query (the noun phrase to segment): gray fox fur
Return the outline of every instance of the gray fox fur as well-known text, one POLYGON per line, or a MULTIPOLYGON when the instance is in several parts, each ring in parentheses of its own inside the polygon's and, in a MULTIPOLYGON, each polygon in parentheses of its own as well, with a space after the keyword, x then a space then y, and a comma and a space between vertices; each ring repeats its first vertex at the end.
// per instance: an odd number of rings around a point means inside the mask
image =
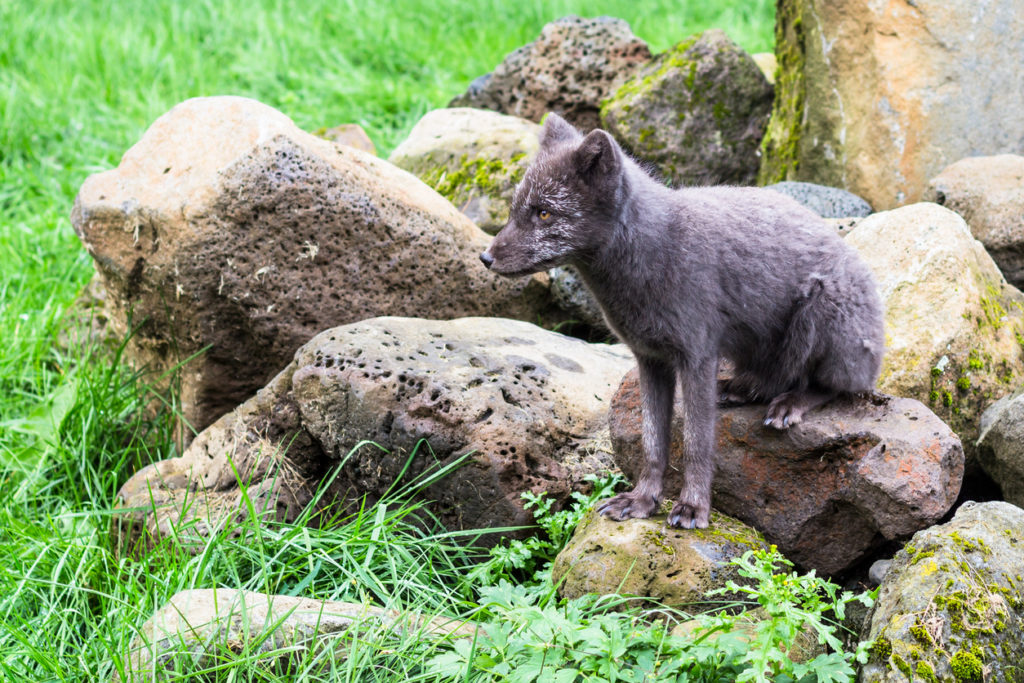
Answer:
POLYGON ((600 305, 610 328, 631 348, 638 362, 643 407, 644 471, 634 489, 603 502, 598 509, 613 520, 648 517, 659 508, 670 440, 670 426, 677 380, 681 388, 684 423, 683 463, 684 486, 669 516, 670 526, 706 528, 710 513, 716 403, 768 402, 765 425, 782 430, 800 422, 804 414, 839 394, 873 390, 884 351, 882 309, 874 279, 864 263, 821 218, 789 198, 771 190, 741 187, 690 187, 672 190, 651 177, 604 131, 594 130, 585 137, 556 114, 549 114, 542 129, 540 150, 515 192, 508 222, 480 258, 495 273, 515 277, 566 264, 574 265, 600 305), (719 388, 716 379, 720 357, 733 361, 735 376, 719 388))

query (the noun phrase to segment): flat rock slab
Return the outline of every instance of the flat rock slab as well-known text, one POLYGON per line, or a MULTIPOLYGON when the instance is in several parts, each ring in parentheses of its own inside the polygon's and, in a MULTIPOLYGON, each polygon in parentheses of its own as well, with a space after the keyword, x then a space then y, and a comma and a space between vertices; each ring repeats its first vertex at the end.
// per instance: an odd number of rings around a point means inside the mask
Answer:
MULTIPOLYGON (((904 539, 939 520, 956 500, 964 471, 964 454, 958 437, 919 401, 879 395, 836 399, 806 415, 803 422, 782 432, 763 425, 766 405, 752 405, 720 409, 717 430, 716 470, 712 503, 715 508, 754 527, 796 564, 831 575, 845 570, 886 541, 904 539)), ((630 371, 613 399, 610 426, 617 465, 634 481, 640 476, 642 463, 640 391, 637 372, 630 371)), ((677 495, 683 484, 682 473, 672 465, 681 461, 684 429, 681 404, 677 401, 674 414, 669 468, 665 480, 665 496, 677 495)))
POLYGON ((449 619, 349 602, 326 601, 221 588, 185 590, 177 593, 142 625, 130 646, 123 675, 115 676, 114 681, 181 680, 181 675, 206 669, 242 654, 268 668, 277 668, 288 662, 298 663, 302 656, 330 648, 336 658, 343 659, 350 641, 364 631, 386 628, 398 632, 412 631, 438 638, 473 637, 475 626, 449 619))
POLYGON ((249 397, 285 366, 299 346, 327 327, 381 315, 412 315, 439 318, 490 315, 536 320, 549 301, 545 276, 507 280, 489 273, 477 260, 490 239, 446 200, 409 173, 372 156, 301 131, 284 114, 253 100, 233 96, 189 99, 159 118, 114 169, 88 177, 79 192, 72 214, 72 224, 95 263, 107 292, 113 319, 123 334, 134 323, 129 356, 159 374, 194 356, 181 370, 181 401, 184 420, 199 430, 249 397))
POLYGON ((588 593, 599 594, 619 593, 649 598, 657 604, 697 611, 719 607, 724 598, 720 596, 710 603, 705 595, 710 590, 725 587, 726 581, 745 582, 729 561, 749 550, 767 548, 767 543, 758 532, 738 521, 716 512, 712 515, 712 526, 707 529, 687 531, 666 527, 667 512, 648 519, 632 519, 621 522, 611 521, 592 509, 579 525, 569 543, 557 557, 552 567, 552 582, 559 586, 559 595, 564 598, 576 598, 588 593))
POLYGON ((986 410, 981 419, 981 433, 977 445, 979 465, 999 487, 1005 500, 1019 507, 1024 507, 1024 390, 1018 390, 1012 395, 1002 398, 986 410))
POLYGON ((292 522, 308 504, 324 477, 337 475, 323 504, 332 501, 348 507, 378 500, 400 477, 405 482, 471 454, 463 466, 421 492, 433 512, 450 530, 530 525, 533 516, 522 508, 521 493, 547 491, 559 504, 584 485, 584 476, 612 468, 611 458, 601 445, 612 393, 634 360, 625 347, 591 344, 522 322, 492 318, 434 321, 405 318, 379 318, 323 331, 299 350, 291 364, 253 398, 200 434, 182 457, 151 465, 131 478, 119 492, 120 504, 131 509, 119 517, 120 543, 130 545, 189 529, 197 543, 229 518, 247 515, 237 481, 250 481, 249 496, 258 512, 292 522))

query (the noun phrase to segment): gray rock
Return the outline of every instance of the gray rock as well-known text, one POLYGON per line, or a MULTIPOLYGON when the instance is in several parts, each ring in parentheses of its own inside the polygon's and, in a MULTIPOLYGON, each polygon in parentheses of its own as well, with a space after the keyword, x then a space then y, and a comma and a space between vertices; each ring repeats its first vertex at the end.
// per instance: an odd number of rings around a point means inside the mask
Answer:
MULTIPOLYGON (((941 519, 957 498, 964 470, 964 455, 959 438, 919 401, 879 395, 837 398, 805 416, 803 422, 782 432, 763 425, 766 405, 720 408, 717 429, 716 469, 712 503, 715 508, 756 528, 793 562, 829 575, 845 570, 888 541, 901 540, 941 519)), ((617 465, 635 482, 644 465, 638 372, 630 371, 612 400, 610 428, 617 465)), ((673 420, 670 463, 680 461, 684 437, 683 410, 677 399, 673 420)), ((665 477, 664 495, 677 496, 683 484, 680 470, 669 467, 665 477)))
POLYGON ((760 185, 786 180, 798 180, 845 188, 867 200, 878 211, 920 201, 929 180, 950 164, 965 157, 1024 151, 1024 16, 1024 2, 999 2, 982 5, 972 0, 915 0, 906 3, 870 2, 846 3, 815 0, 780 0, 776 12, 776 52, 779 68, 772 118, 765 137, 760 185))
POLYGON ((612 17, 585 18, 567 16, 544 26, 537 40, 509 54, 490 75, 475 79, 467 93, 452 100, 449 107, 471 107, 489 109, 539 122, 548 111, 557 112, 578 128, 586 131, 598 127, 600 102, 651 57, 647 44, 634 35, 626 22, 612 17))
POLYGON ((560 309, 567 312, 571 319, 579 320, 592 328, 610 333, 605 322, 604 317, 599 305, 583 282, 577 270, 572 266, 552 268, 548 273, 551 279, 550 286, 553 300, 560 309))
POLYGON ((389 158, 390 162, 414 174, 450 201, 485 232, 495 235, 507 222, 514 189, 539 147, 539 126, 527 120, 486 110, 466 108, 431 110, 415 125, 408 138, 397 147, 389 158))
POLYGON ((115 519, 120 547, 129 548, 174 533, 185 543, 200 548, 211 531, 248 513, 237 480, 250 482, 248 495, 257 514, 284 521, 296 520, 326 476, 337 475, 320 504, 357 505, 378 500, 401 476, 404 483, 472 453, 465 464, 423 491, 431 512, 450 529, 520 526, 534 521, 522 506, 521 493, 547 491, 559 505, 584 486, 585 475, 609 469, 605 429, 611 394, 634 360, 625 347, 589 344, 522 322, 493 318, 434 321, 406 318, 378 318, 325 331, 300 348, 291 364, 257 395, 203 431, 181 457, 153 464, 134 475, 118 493, 119 506, 128 509, 115 519))
POLYGON ((187 590, 177 593, 140 627, 129 648, 125 675, 113 679, 126 683, 146 681, 181 680, 182 675, 205 670, 223 663, 225 655, 247 653, 269 668, 300 664, 302 658, 328 649, 335 660, 343 660, 354 637, 365 631, 376 631, 383 628, 399 633, 407 631, 438 638, 472 638, 477 630, 473 624, 437 617, 431 618, 412 612, 387 609, 360 603, 326 601, 221 588, 187 590))
POLYGON ((719 30, 710 30, 680 43, 654 60, 623 85, 601 106, 601 124, 636 157, 654 164, 673 185, 717 184, 751 184, 756 177, 759 163, 759 146, 771 107, 773 90, 754 60, 719 30))
POLYGON ((860 682, 921 680, 1014 682, 1020 680, 1024 643, 1019 634, 1024 626, 1024 581, 1020 575, 1024 566, 1024 510, 1005 502, 967 503, 962 506, 950 522, 919 532, 897 555, 879 590, 867 637, 875 642, 871 659, 860 671, 860 682))
POLYGON ((789 196, 824 218, 839 218, 862 217, 870 215, 873 211, 870 205, 863 199, 843 189, 802 182, 786 181, 767 186, 768 188, 789 196))
POLYGON ((1005 154, 996 156, 966 158, 952 164, 931 180, 925 192, 925 199, 947 207, 961 215, 967 223, 974 237, 982 243, 1009 282, 1019 289, 1024 283, 1024 156, 1005 154))
MULTIPOLYGON (((684 531, 666 526, 667 511, 648 519, 632 519, 621 522, 611 521, 592 509, 577 528, 571 540, 557 557, 552 568, 552 582, 559 586, 559 595, 564 598, 575 598, 588 593, 599 594, 618 593, 648 598, 655 603, 672 607, 684 607, 692 612, 720 608, 722 597, 716 597, 714 603, 708 603, 705 594, 712 589, 722 588, 730 580, 740 583, 746 581, 729 562, 749 550, 768 548, 767 543, 758 532, 738 521, 715 512, 709 529, 684 531)), ((639 604, 651 604, 640 599, 639 604)))
POLYGON ((1024 507, 1024 390, 1020 389, 1013 394, 1000 399, 985 411, 981 419, 981 428, 978 443, 978 461, 982 468, 999 486, 1005 500, 1020 507, 1024 507))
POLYGON ((158 119, 115 169, 87 178, 71 212, 73 226, 97 265, 117 327, 124 333, 131 315, 139 327, 129 343, 130 358, 158 375, 195 355, 180 371, 183 419, 199 430, 255 392, 287 364, 298 347, 327 327, 384 314, 453 318, 468 315, 497 315, 535 321, 553 311, 545 277, 502 279, 481 267, 478 258, 489 238, 443 198, 407 172, 350 147, 335 144, 302 131, 280 112, 245 97, 213 97, 188 100, 158 119))
POLYGON ((872 585, 877 586, 881 584, 892 565, 892 559, 884 559, 873 562, 869 569, 868 576, 869 581, 872 585))

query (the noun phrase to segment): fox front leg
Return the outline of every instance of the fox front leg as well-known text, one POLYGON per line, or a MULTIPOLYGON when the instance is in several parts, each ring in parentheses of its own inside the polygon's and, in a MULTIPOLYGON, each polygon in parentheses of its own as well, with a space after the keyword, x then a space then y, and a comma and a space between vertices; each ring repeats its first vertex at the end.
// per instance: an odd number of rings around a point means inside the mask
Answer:
POLYGON ((642 398, 642 439, 645 458, 643 472, 634 489, 618 495, 599 504, 598 512, 614 520, 620 521, 630 518, 648 518, 659 508, 663 486, 663 478, 668 458, 674 393, 676 378, 674 366, 661 360, 649 358, 638 358, 639 375, 642 398))
POLYGON ((683 440, 683 466, 684 485, 667 521, 670 526, 690 529, 707 527, 710 519, 711 501, 711 488, 714 469, 714 439, 716 412, 716 380, 717 359, 711 358, 695 362, 681 369, 680 373, 682 394, 684 431, 683 440))

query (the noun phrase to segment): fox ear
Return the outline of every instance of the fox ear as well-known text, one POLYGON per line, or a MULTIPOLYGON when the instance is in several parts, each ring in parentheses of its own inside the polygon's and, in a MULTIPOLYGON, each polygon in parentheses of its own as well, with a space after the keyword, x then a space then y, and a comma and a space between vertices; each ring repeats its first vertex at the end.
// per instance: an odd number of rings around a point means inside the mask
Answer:
POLYGON ((540 136, 540 146, 545 147, 558 143, 577 140, 580 136, 579 132, 563 118, 556 113, 551 112, 545 117, 542 130, 540 136))
POLYGON ((581 177, 607 177, 617 174, 620 169, 621 163, 620 153, 617 144, 607 132, 598 129, 590 132, 583 140, 573 154, 576 170, 581 177))

